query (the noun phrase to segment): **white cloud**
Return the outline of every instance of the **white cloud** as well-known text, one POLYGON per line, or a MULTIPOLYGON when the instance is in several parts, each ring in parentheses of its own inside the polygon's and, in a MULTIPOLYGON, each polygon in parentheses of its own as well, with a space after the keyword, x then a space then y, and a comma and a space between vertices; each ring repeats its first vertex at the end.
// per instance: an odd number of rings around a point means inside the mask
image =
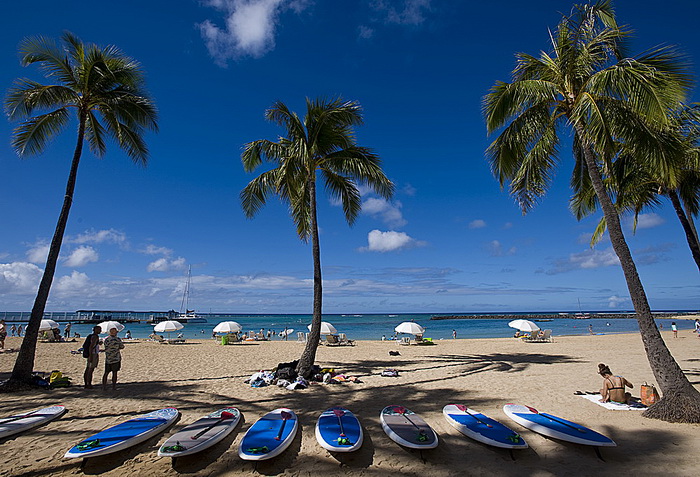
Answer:
POLYGON ((90 283, 88 276, 84 273, 76 271, 73 271, 71 275, 63 276, 56 280, 51 290, 63 295, 74 295, 84 293, 90 283))
POLYGON ((375 30, 370 27, 363 25, 362 25, 358 27, 358 32, 359 38, 364 39, 370 39, 374 35, 374 31, 375 30))
POLYGON ((554 261, 554 268, 545 272, 548 274, 554 274, 566 272, 578 269, 593 269, 603 267, 619 265, 619 260, 612 247, 604 250, 597 250, 591 249, 578 253, 570 254, 568 258, 554 261))
POLYGON ((477 229, 486 227, 487 225, 485 221, 481 219, 477 219, 472 221, 471 221, 468 226, 471 229, 477 229))
POLYGON ((661 225, 666 222, 662 217, 655 213, 650 213, 646 214, 640 214, 637 219, 637 229, 644 229, 653 228, 661 225))
POLYGON ((505 250, 502 244, 498 240, 494 240, 488 243, 488 247, 489 253, 490 251, 491 256, 495 256, 514 255, 517 250, 515 246, 508 248, 510 249, 505 250))
POLYGON ((431 0, 374 0, 371 5, 374 10, 384 15, 387 23, 393 23, 403 25, 418 25, 425 21, 425 12, 430 10, 431 0))
POLYGON ((0 263, 0 293, 4 294, 27 294, 36 293, 43 271, 34 264, 25 262, 0 263))
POLYGON ((165 247, 161 247, 149 244, 141 252, 148 255, 158 255, 169 256, 173 254, 173 250, 165 247))
POLYGON ((127 239, 125 233, 112 229, 107 229, 109 230, 88 231, 73 237, 67 237, 65 242, 69 243, 84 244, 91 243, 95 244, 102 243, 106 243, 125 244, 127 239))
POLYGON ((621 297, 619 297, 615 295, 608 297, 608 307, 611 308, 618 308, 620 305, 629 303, 630 302, 629 298, 621 297))
POLYGON ((198 26, 210 54, 218 65, 224 66, 228 60, 245 56, 260 57, 275 47, 275 30, 278 23, 280 13, 287 8, 299 13, 308 7, 309 1, 271 0, 208 0, 205 4, 224 12, 225 16, 224 27, 217 26, 211 20, 206 20, 198 26))
POLYGON ((186 262, 184 258, 180 257, 174 260, 170 260, 164 257, 154 261, 147 265, 147 271, 149 272, 158 271, 163 272, 173 270, 180 270, 184 269, 186 262))
POLYGON ((95 249, 89 246, 81 246, 74 250, 65 260, 65 265, 69 267, 81 267, 86 265, 92 262, 98 262, 99 256, 95 249))
POLYGON ((401 227, 407 224, 407 221, 403 218, 401 210, 402 204, 398 201, 391 203, 385 199, 375 198, 367 198, 362 204, 362 211, 370 215, 383 221, 388 227, 395 228, 401 227))
POLYGON ((359 251, 382 252, 389 252, 416 246, 421 246, 426 244, 423 242, 417 241, 403 232, 390 231, 384 232, 375 229, 368 233, 368 246, 360 248, 359 251))
POLYGON ((26 254, 28 261, 34 263, 38 264, 42 264, 46 263, 49 251, 49 245, 45 243, 37 243, 28 250, 26 254))

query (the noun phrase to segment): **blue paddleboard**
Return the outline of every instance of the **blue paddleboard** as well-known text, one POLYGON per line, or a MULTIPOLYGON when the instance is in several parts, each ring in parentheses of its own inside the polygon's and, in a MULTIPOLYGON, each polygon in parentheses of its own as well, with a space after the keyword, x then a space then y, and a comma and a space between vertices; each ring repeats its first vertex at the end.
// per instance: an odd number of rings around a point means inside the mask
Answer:
POLYGON ((363 441, 363 431, 359 421, 355 415, 347 409, 340 407, 334 407, 323 412, 317 421, 315 432, 317 440, 322 447, 332 452, 351 452, 360 448, 363 441))
POLYGON ((288 408, 280 408, 268 413, 259 419, 248 429, 239 446, 239 457, 245 460, 264 460, 272 458, 282 453, 292 443, 298 428, 298 422, 296 414, 288 408))
POLYGON ((483 443, 497 447, 511 449, 523 449, 529 446, 520 435, 499 422, 461 404, 450 404, 443 407, 443 414, 446 420, 461 433, 473 439, 483 443))
POLYGON ((138 444, 163 431, 176 420, 179 414, 178 410, 174 408, 167 408, 145 414, 104 430, 85 439, 72 448, 65 454, 63 458, 85 458, 99 456, 119 451, 138 444))
POLYGON ((595 446, 616 446, 615 442, 606 436, 581 425, 546 413, 541 413, 535 409, 528 406, 511 404, 506 404, 503 409, 507 416, 517 423, 533 431, 552 438, 579 444, 595 446))

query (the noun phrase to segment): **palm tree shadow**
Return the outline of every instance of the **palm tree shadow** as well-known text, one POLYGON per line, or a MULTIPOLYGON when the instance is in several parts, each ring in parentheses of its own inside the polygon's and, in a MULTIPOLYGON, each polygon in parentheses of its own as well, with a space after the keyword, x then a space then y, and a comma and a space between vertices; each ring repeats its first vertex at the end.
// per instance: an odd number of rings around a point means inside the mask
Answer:
POLYGON ((373 443, 371 434, 367 430, 364 425, 361 424, 363 435, 363 442, 359 449, 353 452, 346 453, 344 452, 329 452, 330 455, 338 461, 341 467, 346 467, 358 469, 361 468, 368 468, 372 465, 374 458, 375 448, 373 443))
POLYGON ((298 428, 295 436, 289 447, 278 456, 268 460, 254 462, 252 469, 243 468, 241 470, 250 472, 255 471, 261 474, 271 476, 279 475, 285 473, 285 470, 290 468, 299 455, 301 448, 302 437, 303 431, 301 423, 298 423, 298 428))

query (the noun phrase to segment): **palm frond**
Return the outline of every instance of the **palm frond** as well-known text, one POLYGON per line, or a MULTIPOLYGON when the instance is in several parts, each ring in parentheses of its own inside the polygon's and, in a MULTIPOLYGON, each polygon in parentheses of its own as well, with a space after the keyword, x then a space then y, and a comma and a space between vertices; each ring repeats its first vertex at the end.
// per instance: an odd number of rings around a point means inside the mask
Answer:
POLYGON ((54 111, 41 115, 30 118, 24 121, 13 131, 12 146, 20 157, 25 157, 42 153, 49 141, 60 132, 64 129, 68 122, 69 118, 68 112, 66 108, 61 108, 54 111))

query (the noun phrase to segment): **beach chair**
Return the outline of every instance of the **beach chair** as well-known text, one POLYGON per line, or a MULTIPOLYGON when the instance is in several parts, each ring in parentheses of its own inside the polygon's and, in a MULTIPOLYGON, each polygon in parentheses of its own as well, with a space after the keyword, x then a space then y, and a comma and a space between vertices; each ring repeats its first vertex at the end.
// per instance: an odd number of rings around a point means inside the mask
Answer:
POLYGON ((398 344, 401 345, 410 345, 410 337, 402 337, 399 342, 398 344))
POLYGON ((305 333, 300 331, 301 332, 297 332, 297 341, 300 342, 306 342, 306 337, 305 333))
POLYGON ((415 335, 415 343, 418 344, 423 344, 423 336, 421 335, 415 335))
POLYGON ((338 336, 330 334, 328 335, 326 335, 326 344, 329 345, 339 345, 340 343, 338 336))
POLYGON ((545 329, 542 336, 540 339, 541 341, 546 342, 553 342, 553 339, 551 335, 552 334, 552 330, 550 329, 545 329))
POLYGON ((346 335, 345 333, 339 333, 338 337, 340 346, 341 345, 347 345, 354 346, 355 340, 349 340, 346 335))

